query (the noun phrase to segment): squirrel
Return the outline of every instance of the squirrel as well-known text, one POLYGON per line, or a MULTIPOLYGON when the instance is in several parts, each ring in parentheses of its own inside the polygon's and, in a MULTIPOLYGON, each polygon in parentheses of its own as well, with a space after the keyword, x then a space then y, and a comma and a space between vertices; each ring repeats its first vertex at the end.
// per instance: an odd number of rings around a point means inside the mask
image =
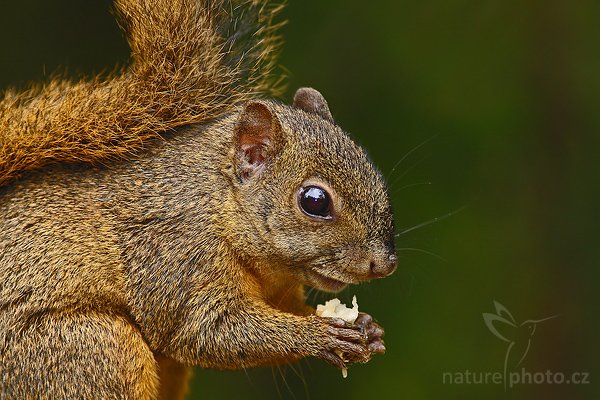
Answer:
POLYGON ((46 398, 178 399, 185 395, 192 365, 226 370, 290 362, 312 355, 340 368, 384 352, 383 329, 363 312, 353 324, 334 318, 319 318, 305 302, 305 285, 334 293, 348 285, 390 275, 396 268, 393 216, 384 180, 365 153, 334 121, 325 98, 313 88, 298 88, 291 106, 274 100, 280 87, 273 73, 280 41, 273 17, 280 8, 264 0, 115 0, 115 12, 132 50, 132 63, 121 72, 76 83, 58 80, 22 93, 8 90, 0 105, 0 395, 6 399, 46 398))

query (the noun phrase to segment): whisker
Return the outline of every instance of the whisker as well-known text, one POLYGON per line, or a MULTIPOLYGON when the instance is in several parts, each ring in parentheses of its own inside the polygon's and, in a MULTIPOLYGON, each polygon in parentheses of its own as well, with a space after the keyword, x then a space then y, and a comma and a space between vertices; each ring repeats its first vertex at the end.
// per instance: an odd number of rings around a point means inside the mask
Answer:
POLYGON ((313 372, 313 369, 311 363, 308 358, 302 358, 301 361, 302 362, 304 363, 310 372, 313 372))
POLYGON ((462 211, 468 207, 465 205, 453 211, 439 217, 434 218, 409 228, 407 228, 396 234, 395 237, 398 237, 402 235, 412 231, 446 219, 462 211))
POLYGON ((302 372, 301 364, 297 364, 298 368, 298 370, 297 371, 293 364, 288 364, 288 366, 295 374, 300 380, 303 384, 304 389, 305 393, 306 399, 310 399, 310 394, 309 392, 307 383, 305 378, 302 372))
POLYGON ((293 391, 289 385, 286 378, 284 373, 281 367, 278 367, 279 372, 282 379, 283 383, 287 390, 289 392, 293 399, 296 399, 296 397, 293 391))
MULTIPOLYGON (((313 287, 309 287, 308 292, 307 290, 306 297, 308 302, 312 302, 310 298, 311 295, 315 295, 316 293, 316 289, 313 287)), ((316 301, 316 298, 315 299, 316 301)))
POLYGON ((439 134, 435 134, 421 143, 414 147, 405 154, 393 167, 388 174, 388 177, 390 177, 398 166, 411 154, 438 136, 439 136, 439 134))
POLYGON ((429 251, 417 248, 411 248, 406 247, 402 248, 397 248, 397 251, 411 251, 423 253, 434 257, 439 259, 445 262, 448 262, 448 260, 437 254, 429 251))
POLYGON ((412 187, 419 186, 432 185, 432 182, 418 182, 416 183, 408 184, 401 187, 393 191, 392 195, 394 195, 403 190, 412 187))
POLYGON ((279 366, 274 366, 272 367, 271 368, 272 376, 275 386, 277 394, 280 399, 283 399, 283 397, 279 387, 279 383, 277 378, 275 374, 275 368, 279 368, 279 366))
POLYGON ((396 184, 413 169, 420 164, 426 159, 430 156, 425 156, 410 166, 389 185, 389 186, 391 190, 394 186, 396 184))
POLYGON ((325 293, 315 288, 311 288, 311 289, 313 296, 313 301, 312 299, 311 303, 316 303, 318 304, 321 303, 325 299, 326 295, 325 293))
POLYGON ((254 387, 254 382, 253 382, 251 377, 249 373, 248 372, 247 368, 244 367, 242 368, 248 381, 250 385, 254 387))

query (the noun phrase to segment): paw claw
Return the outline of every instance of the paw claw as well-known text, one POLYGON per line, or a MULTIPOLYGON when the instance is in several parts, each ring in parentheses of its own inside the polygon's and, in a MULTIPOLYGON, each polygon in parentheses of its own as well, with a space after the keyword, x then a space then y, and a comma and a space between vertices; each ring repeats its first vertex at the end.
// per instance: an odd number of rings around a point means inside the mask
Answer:
POLYGON ((370 352, 373 353, 380 354, 384 354, 386 350, 385 346, 383 342, 383 341, 378 340, 370 343, 369 343, 368 347, 370 352))
POLYGON ((384 331, 380 326, 376 324, 372 324, 367 330, 367 335, 369 339, 374 339, 383 337, 384 333, 384 331))
POLYGON ((328 339, 324 344, 323 351, 318 355, 324 360, 340 369, 346 368, 346 363, 365 363, 369 361, 373 354, 382 354, 386 351, 384 343, 382 339, 384 332, 383 328, 373 321, 373 318, 368 314, 364 313, 360 313, 355 323, 351 324, 339 318, 325 318, 317 317, 320 322, 326 324, 326 332, 328 339))
POLYGON ((355 324, 360 326, 363 327, 372 324, 373 320, 372 316, 368 314, 364 313, 361 312, 355 322, 355 324))

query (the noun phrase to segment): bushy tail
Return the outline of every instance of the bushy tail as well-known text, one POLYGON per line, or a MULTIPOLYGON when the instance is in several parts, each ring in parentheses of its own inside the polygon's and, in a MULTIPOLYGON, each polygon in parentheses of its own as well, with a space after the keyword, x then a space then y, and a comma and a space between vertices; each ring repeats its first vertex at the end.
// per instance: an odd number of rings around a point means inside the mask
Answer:
POLYGON ((273 17, 281 7, 264 0, 115 0, 115 9, 119 22, 125 32, 132 51, 132 63, 121 73, 75 83, 58 79, 22 93, 8 91, 0 104, 0 186, 7 184, 27 171, 37 169, 51 163, 106 163, 115 159, 132 157, 140 153, 148 140, 182 125, 206 121, 221 115, 233 106, 258 95, 279 95, 280 86, 273 76, 279 42, 273 17))

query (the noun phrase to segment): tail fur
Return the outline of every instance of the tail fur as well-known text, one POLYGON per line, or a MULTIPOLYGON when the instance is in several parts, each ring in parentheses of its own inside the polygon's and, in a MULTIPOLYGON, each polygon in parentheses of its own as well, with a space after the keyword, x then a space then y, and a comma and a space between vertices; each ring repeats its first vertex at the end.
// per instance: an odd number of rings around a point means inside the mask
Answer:
POLYGON ((106 163, 112 160, 133 157, 141 153, 147 141, 180 126, 209 120, 218 117, 236 105, 259 95, 280 95, 281 81, 272 78, 280 41, 276 33, 278 26, 272 19, 282 7, 265 0, 115 0, 115 13, 131 47, 132 59, 130 66, 119 73, 78 82, 57 79, 22 93, 8 91, 0 102, 0 186, 8 184, 25 172, 53 163, 106 163))

